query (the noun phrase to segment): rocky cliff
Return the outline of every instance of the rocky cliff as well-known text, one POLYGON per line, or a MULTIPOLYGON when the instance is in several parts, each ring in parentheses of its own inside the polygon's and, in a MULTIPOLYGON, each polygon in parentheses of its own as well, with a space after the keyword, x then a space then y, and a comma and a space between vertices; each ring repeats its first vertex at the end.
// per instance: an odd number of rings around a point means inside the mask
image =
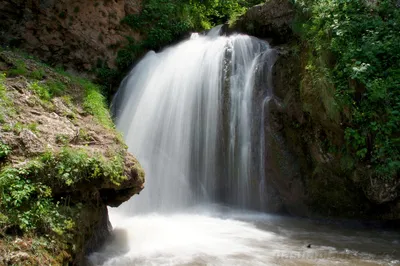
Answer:
MULTIPOLYGON (((274 102, 269 106, 270 118, 267 122, 266 132, 267 154, 267 183, 265 199, 270 210, 288 212, 296 215, 316 217, 329 217, 358 218, 389 221, 400 221, 400 178, 398 174, 389 179, 375 176, 369 162, 357 162, 356 154, 345 149, 348 144, 345 139, 345 130, 349 125, 345 117, 349 110, 345 108, 338 110, 334 94, 334 85, 321 78, 313 76, 307 63, 310 56, 321 60, 306 39, 301 39, 301 34, 293 30, 295 18, 300 13, 290 1, 270 1, 254 7, 230 26, 230 31, 237 31, 251 34, 269 40, 278 51, 279 57, 274 67, 274 102)), ((330 59, 333 68, 335 59, 330 59)))
POLYGON ((62 65, 68 69, 79 71, 86 71, 105 66, 114 67, 118 49, 128 43, 128 38, 141 39, 140 35, 132 31, 130 27, 120 23, 127 14, 137 14, 140 10, 141 0, 106 0, 86 1, 76 0, 68 1, 64 0, 60 1, 51 0, 41 1, 37 0, 21 1, 0 0, 0 18, 2 22, 0 26, 0 43, 9 46, 19 48, 41 59, 54 65, 62 65))
POLYGON ((108 219, 107 206, 117 206, 142 190, 144 182, 144 172, 135 158, 129 153, 119 133, 115 130, 103 98, 98 87, 88 81, 54 69, 23 56, 3 50, 0 54, 0 253, 0 265, 82 265, 86 254, 100 247, 110 233, 110 225, 108 219))

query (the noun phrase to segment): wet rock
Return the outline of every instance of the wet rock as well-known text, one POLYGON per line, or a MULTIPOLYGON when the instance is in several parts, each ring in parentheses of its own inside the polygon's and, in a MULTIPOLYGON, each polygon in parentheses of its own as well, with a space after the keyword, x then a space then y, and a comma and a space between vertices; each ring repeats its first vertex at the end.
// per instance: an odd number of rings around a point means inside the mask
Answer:
POLYGON ((344 129, 340 123, 327 119, 326 110, 320 106, 316 106, 318 113, 313 114, 304 109, 304 103, 308 101, 307 96, 301 92, 307 84, 302 84, 302 68, 304 64, 300 53, 286 44, 278 47, 279 57, 274 66, 273 73, 274 94, 279 100, 284 108, 276 108, 271 105, 270 113, 271 117, 269 131, 269 172, 268 176, 270 185, 274 186, 284 207, 289 213, 304 216, 319 217, 323 216, 386 220, 400 220, 399 212, 400 208, 400 181, 397 176, 390 180, 383 180, 372 175, 373 169, 359 163, 347 153, 337 152, 332 152, 329 147, 342 147, 344 143, 344 129))
POLYGON ((230 27, 230 31, 237 31, 249 34, 261 38, 268 38, 275 44, 287 42, 292 36, 291 25, 295 16, 295 12, 291 1, 287 0, 270 0, 265 3, 255 6, 251 8, 230 27))
POLYGON ((353 173, 353 182, 360 183, 365 194, 368 199, 375 204, 382 204, 394 201, 400 196, 400 179, 396 178, 390 179, 383 179, 372 175, 371 171, 366 167, 360 167, 353 173))
MULTIPOLYGON (((91 230, 92 228, 91 234, 88 234, 88 238, 84 246, 81 256, 84 256, 84 254, 89 254, 100 249, 102 246, 111 235, 112 230, 112 226, 109 220, 108 215, 108 211, 106 206, 96 208, 94 212, 89 210, 86 215, 87 219, 94 221, 91 225, 91 230)), ((83 261, 83 258, 79 260, 83 261)))
POLYGON ((117 207, 123 203, 131 198, 134 194, 139 194, 142 189, 144 189, 144 183, 145 181, 144 176, 144 172, 139 163, 129 152, 125 158, 125 168, 124 173, 128 178, 118 186, 111 182, 105 183, 100 190, 100 196, 108 206, 117 207))

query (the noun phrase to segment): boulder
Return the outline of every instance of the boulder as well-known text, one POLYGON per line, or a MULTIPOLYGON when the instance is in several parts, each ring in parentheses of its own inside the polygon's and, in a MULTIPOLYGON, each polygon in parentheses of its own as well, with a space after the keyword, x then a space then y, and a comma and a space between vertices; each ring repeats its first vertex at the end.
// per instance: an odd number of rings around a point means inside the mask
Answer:
POLYGON ((263 4, 257 5, 251 8, 242 16, 230 26, 230 30, 233 31, 241 32, 261 38, 270 40, 274 44, 284 43, 292 38, 292 31, 291 26, 294 19, 295 13, 292 3, 288 0, 270 0, 263 4))

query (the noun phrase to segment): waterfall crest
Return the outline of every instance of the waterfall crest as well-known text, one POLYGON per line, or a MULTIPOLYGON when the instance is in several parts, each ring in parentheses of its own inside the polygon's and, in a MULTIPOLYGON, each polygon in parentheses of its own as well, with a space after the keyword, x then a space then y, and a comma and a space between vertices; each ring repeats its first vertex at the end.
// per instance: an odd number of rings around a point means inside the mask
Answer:
POLYGON ((260 185, 265 186, 263 168, 264 141, 260 139, 264 117, 262 105, 265 99, 271 92, 266 81, 273 63, 273 57, 268 43, 246 35, 218 36, 219 28, 206 35, 193 34, 190 39, 159 53, 150 52, 141 60, 124 81, 113 102, 117 118, 117 126, 123 133, 130 150, 140 161, 146 172, 146 187, 142 193, 122 206, 123 210, 133 208, 132 213, 155 211, 171 211, 186 207, 196 203, 225 202, 242 206, 255 205, 254 200, 260 201, 260 185))

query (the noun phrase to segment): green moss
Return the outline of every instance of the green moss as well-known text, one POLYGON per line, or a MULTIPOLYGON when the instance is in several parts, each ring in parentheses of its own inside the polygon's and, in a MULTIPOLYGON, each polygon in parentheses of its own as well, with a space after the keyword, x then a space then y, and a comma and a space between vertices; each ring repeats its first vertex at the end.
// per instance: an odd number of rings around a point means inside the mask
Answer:
MULTIPOLYGON (((54 107, 51 101, 53 97, 60 97, 72 111, 76 111, 75 104, 81 104, 87 113, 93 115, 98 122, 109 129, 113 129, 114 125, 110 116, 107 106, 106 99, 102 93, 102 87, 82 78, 75 77, 66 72, 61 67, 54 70, 63 77, 55 77, 50 68, 38 68, 39 63, 32 61, 30 68, 34 68, 34 71, 27 70, 26 63, 21 59, 16 59, 14 64, 16 67, 7 72, 14 76, 24 76, 31 79, 37 80, 29 84, 29 88, 39 97, 43 106, 48 109, 53 109, 54 107), (53 74, 48 74, 48 72, 53 74)), ((0 121, 4 121, 5 111, 5 107, 12 107, 12 102, 7 98, 6 90, 4 83, 6 77, 5 74, 0 74, 0 107, 4 107, 0 111, 0 121)), ((115 72, 110 70, 105 70, 101 72, 106 76, 116 76, 115 72)), ((77 114, 69 113, 64 115, 74 118, 77 114)))
POLYGON ((355 186, 353 182, 347 178, 343 178, 343 174, 339 172, 336 172, 324 166, 320 165, 315 168, 312 176, 307 179, 306 185, 309 197, 312 201, 310 204, 314 212, 320 215, 335 217, 362 217, 366 215, 367 207, 367 200, 364 195, 362 190, 355 186))
POLYGON ((13 104, 11 100, 7 95, 7 90, 5 84, 6 74, 4 73, 0 73, 0 122, 3 123, 5 119, 6 116, 9 115, 10 111, 11 108, 12 110, 13 104))
POLYGON ((300 89, 300 95, 304 111, 310 113, 314 117, 319 117, 323 119, 329 119, 337 124, 340 119, 340 111, 335 99, 335 90, 328 63, 328 55, 316 57, 309 55, 307 65, 306 64, 300 89), (323 113, 327 117, 320 117, 323 113))
POLYGON ((101 124, 106 127, 111 129, 115 127, 111 119, 109 111, 106 107, 106 101, 104 96, 102 95, 100 87, 99 87, 88 81, 83 79, 78 79, 77 82, 84 88, 85 94, 83 105, 86 112, 93 115, 97 120, 101 124))

